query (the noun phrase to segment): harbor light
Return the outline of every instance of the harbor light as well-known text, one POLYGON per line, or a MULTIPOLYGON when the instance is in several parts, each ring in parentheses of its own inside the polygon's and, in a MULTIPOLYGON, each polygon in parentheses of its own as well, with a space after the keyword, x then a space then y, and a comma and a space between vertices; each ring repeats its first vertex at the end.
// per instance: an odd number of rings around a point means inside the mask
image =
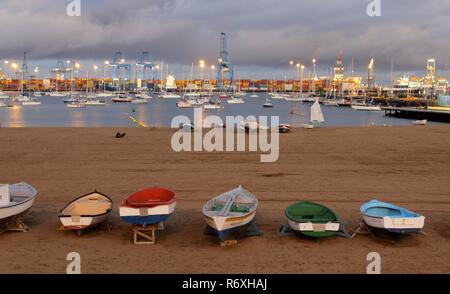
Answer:
POLYGON ((15 70, 19 67, 18 66, 16 63, 12 63, 11 67, 15 70))
POLYGON ((8 65, 10 63, 8 62, 10 61, 6 60, 5 59, 4 64, 8 65))
POLYGON ((96 65, 94 65, 93 68, 94 70, 98 70, 98 66, 96 65))
POLYGON ((104 62, 105 65, 109 65, 110 63, 111 62, 107 60, 105 61, 104 62))
POLYGON ((76 63, 75 66, 75 68, 79 69, 81 66, 79 63, 76 63))

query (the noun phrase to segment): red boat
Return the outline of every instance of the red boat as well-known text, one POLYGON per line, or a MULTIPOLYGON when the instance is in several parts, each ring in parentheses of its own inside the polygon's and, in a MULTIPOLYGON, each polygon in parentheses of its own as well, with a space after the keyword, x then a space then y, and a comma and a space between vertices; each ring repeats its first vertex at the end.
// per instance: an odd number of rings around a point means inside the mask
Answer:
POLYGON ((150 188, 135 193, 128 197, 120 206, 120 216, 122 220, 128 223, 141 225, 145 226, 165 222, 174 211, 176 206, 176 196, 174 192, 161 188, 150 188))

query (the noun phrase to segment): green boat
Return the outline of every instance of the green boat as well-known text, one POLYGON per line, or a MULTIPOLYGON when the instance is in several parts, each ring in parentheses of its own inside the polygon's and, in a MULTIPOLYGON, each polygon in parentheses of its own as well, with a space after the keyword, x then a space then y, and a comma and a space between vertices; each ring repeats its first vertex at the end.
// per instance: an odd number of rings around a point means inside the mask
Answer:
POLYGON ((301 233, 306 236, 318 238, 330 237, 336 235, 338 232, 340 227, 339 216, 330 209, 323 205, 311 202, 298 202, 289 206, 285 212, 288 219, 289 227, 293 230, 301 233))

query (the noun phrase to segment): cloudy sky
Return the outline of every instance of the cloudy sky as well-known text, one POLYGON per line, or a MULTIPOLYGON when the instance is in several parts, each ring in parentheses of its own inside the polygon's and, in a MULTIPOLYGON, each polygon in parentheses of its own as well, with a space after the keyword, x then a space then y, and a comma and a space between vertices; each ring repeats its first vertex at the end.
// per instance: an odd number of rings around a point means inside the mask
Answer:
POLYGON ((182 64, 188 66, 202 58, 210 64, 219 58, 219 34, 223 31, 229 35, 229 48, 238 76, 252 78, 280 78, 290 74, 289 61, 301 62, 311 68, 311 58, 317 58, 320 73, 324 75, 333 64, 337 54, 343 50, 347 69, 353 56, 356 71, 363 75, 368 61, 373 56, 376 60, 376 70, 381 77, 390 72, 390 63, 393 56, 396 73, 411 72, 419 74, 423 71, 427 58, 436 57, 441 74, 445 75, 450 53, 450 0, 381 0, 381 17, 369 17, 365 11, 370 0, 88 0, 81 0, 81 17, 69 17, 65 12, 70 0, 0 0, 0 59, 20 61, 22 52, 27 50, 30 60, 30 66, 40 65, 43 73, 58 60, 72 58, 88 66, 113 57, 115 51, 122 51, 127 59, 136 60, 141 51, 150 51, 156 61, 163 60, 172 65, 172 70, 181 75, 182 64))

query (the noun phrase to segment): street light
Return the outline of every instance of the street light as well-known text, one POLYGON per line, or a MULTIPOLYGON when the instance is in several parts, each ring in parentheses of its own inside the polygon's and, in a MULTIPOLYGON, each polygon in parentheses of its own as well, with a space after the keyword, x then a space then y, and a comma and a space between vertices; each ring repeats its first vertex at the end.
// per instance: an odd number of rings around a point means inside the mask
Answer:
POLYGON ((300 78, 300 76, 299 78, 300 72, 300 66, 301 66, 298 62, 296 65, 297 73, 297 78, 296 76, 297 82, 298 83, 300 78))
POLYGON ((289 63, 290 64, 291 74, 291 79, 293 74, 293 69, 294 61, 291 60, 289 63))
POLYGON ((313 66, 313 74, 312 81, 313 79, 312 85, 313 91, 313 95, 315 95, 316 90, 315 86, 315 82, 317 78, 316 69, 316 59, 314 59, 312 60, 313 66))
POLYGON ((301 80, 300 84, 301 83, 300 88, 300 90, 301 88, 300 93, 302 97, 303 91, 303 86, 304 72, 305 66, 303 65, 300 66, 301 70, 301 80))
POLYGON ((203 89, 204 73, 205 63, 204 59, 199 61, 200 71, 200 75, 201 83, 200 87, 202 91, 203 89))

